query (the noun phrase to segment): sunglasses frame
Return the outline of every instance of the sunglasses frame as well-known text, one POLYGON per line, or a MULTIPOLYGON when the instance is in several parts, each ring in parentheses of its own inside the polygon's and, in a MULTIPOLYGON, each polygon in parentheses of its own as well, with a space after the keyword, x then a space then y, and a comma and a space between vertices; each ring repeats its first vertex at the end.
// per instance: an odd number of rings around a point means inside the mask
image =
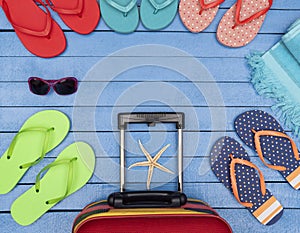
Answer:
MULTIPOLYGON (((78 80, 74 77, 66 77, 56 80, 47 80, 37 77, 31 77, 28 79, 28 83, 30 91, 34 94, 39 95, 46 95, 50 92, 51 86, 55 92, 59 95, 63 95, 64 94, 59 94, 56 89, 55 85, 58 83, 63 81, 67 79, 69 80, 70 79, 74 81, 75 85, 74 89, 75 89, 74 93, 77 91, 78 87, 78 80), (46 93, 44 94, 37 94, 33 92, 30 81, 34 79, 35 80, 43 81, 42 82, 48 85, 48 89, 46 93)), ((72 92, 71 94, 73 94, 72 92)), ((67 95, 69 95, 68 93, 67 95)))

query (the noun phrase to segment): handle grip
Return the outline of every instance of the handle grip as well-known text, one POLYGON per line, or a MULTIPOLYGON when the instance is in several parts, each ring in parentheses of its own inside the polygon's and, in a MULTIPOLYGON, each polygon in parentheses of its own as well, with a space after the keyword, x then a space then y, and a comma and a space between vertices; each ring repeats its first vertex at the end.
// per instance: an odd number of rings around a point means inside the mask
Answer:
POLYGON ((150 126, 155 126, 156 123, 176 123, 176 128, 179 129, 183 129, 184 127, 184 113, 178 112, 179 113, 171 112, 155 112, 151 113, 147 112, 137 112, 133 113, 120 113, 118 116, 118 126, 120 130, 122 129, 126 129, 128 123, 146 123, 150 126))
POLYGON ((180 192, 166 191, 137 191, 133 192, 118 192, 110 194, 108 198, 108 204, 116 208, 152 208, 173 207, 179 207, 187 202, 187 198, 185 194, 180 192))

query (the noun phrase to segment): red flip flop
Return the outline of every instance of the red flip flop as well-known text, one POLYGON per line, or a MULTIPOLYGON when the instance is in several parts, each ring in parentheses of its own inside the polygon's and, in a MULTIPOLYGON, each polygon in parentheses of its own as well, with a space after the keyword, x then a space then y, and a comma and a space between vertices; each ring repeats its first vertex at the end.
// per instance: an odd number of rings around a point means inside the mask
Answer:
POLYGON ((17 35, 27 50, 34 54, 34 55, 47 58, 57 56, 65 50, 66 44, 66 40, 63 32, 58 24, 52 19, 49 11, 41 0, 24 0, 20 1, 10 0, 0 0, 0 5, 5 13, 8 20, 14 28, 17 35), (35 1, 41 4, 41 5, 46 10, 44 11, 36 5, 35 1))
POLYGON ((100 17, 100 9, 97 0, 46 0, 47 4, 50 6, 53 11, 57 12, 65 24, 70 28, 76 32, 80 34, 89 34, 95 29, 98 24, 100 17))
POLYGON ((225 14, 222 18, 218 26, 217 33, 217 38, 219 42, 227 46, 232 47, 239 47, 244 46, 254 39, 261 27, 264 21, 266 14, 271 7, 273 0, 262 0, 252 1, 238 0, 225 14))
POLYGON ((201 32, 209 26, 215 17, 218 11, 219 5, 225 1, 223 0, 181 0, 179 6, 179 13, 181 20, 187 29, 192 32, 195 33, 201 32))

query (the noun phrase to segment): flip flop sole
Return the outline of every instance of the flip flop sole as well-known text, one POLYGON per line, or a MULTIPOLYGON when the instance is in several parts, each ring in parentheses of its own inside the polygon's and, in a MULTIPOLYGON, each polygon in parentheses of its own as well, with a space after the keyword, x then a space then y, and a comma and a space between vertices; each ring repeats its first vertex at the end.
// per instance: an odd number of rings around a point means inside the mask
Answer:
MULTIPOLYGON (((15 31, 20 40, 26 48, 29 51, 33 54, 38 56, 47 58, 56 56, 62 53, 65 49, 66 45, 66 41, 65 36, 62 30, 58 24, 51 18, 51 28, 48 36, 36 36, 22 32, 15 27, 15 31)), ((12 21, 19 26, 32 30, 37 32, 45 30, 47 22, 47 18, 46 13, 37 6, 34 1, 30 0, 22 1, 5 0, 12 21)))
POLYGON ((200 15, 201 6, 199 2, 199 0, 181 0, 179 6, 179 13, 181 20, 185 26, 190 32, 197 33, 202 31, 208 27, 211 23, 215 17, 218 11, 219 7, 220 6, 218 6, 204 10, 200 15))
MULTIPOLYGON (((0 176, 1 180, 0 185, 0 194, 4 194, 12 190, 29 168, 20 168, 21 165, 29 162, 33 162, 40 157, 44 141, 45 134, 41 132, 27 132, 22 134, 17 141, 10 159, 7 158, 8 148, 4 153, 0 159, 0 176)), ((61 112, 53 110, 45 110, 37 113, 28 118, 19 131, 31 128, 44 128, 49 129, 53 127, 55 129, 49 133, 49 138, 46 150, 47 153, 61 143, 66 136, 68 132, 70 127, 70 123, 68 117, 61 112)))
MULTIPOLYGON (((14 220, 21 225, 25 226, 31 224, 39 218, 57 203, 53 204, 47 204, 46 201, 64 195, 66 187, 68 172, 67 166, 63 165, 58 165, 49 169, 41 180, 40 183, 40 188, 39 192, 36 192, 35 186, 32 187, 14 201, 11 208, 11 214, 14 220)), ((60 153, 55 161, 72 159, 77 156, 77 160, 73 162, 73 174, 72 183, 69 192, 66 197, 77 191, 87 183, 91 176, 92 176, 95 164, 95 156, 92 148, 87 144, 83 142, 77 142, 68 146, 60 153)))
MULTIPOLYGON (((263 15, 257 18, 246 24, 237 26, 234 29, 235 22, 236 4, 234 4, 224 15, 221 20, 218 26, 216 35, 218 40, 220 43, 229 47, 241 47, 246 45, 252 41, 258 33, 265 19, 266 15, 263 15)), ((253 2, 252 6, 248 5, 243 7, 248 9, 247 14, 251 15, 251 11, 257 11, 257 7, 253 2)))
MULTIPOLYGON (((247 208, 254 217, 264 225, 271 225, 279 220, 283 213, 283 208, 267 188, 265 195, 261 193, 260 178, 254 168, 240 164, 235 164, 235 173, 240 200, 243 202, 251 203, 254 205, 250 208, 247 208)), ((213 147, 211 153, 211 168, 217 177, 225 186, 228 189, 233 193, 231 181, 230 177, 231 173, 230 166, 231 162, 230 153, 235 158, 237 158, 250 161, 250 158, 243 147, 235 140, 229 137, 223 137, 216 142, 213 147)))
MULTIPOLYGON (((149 0, 142 0, 140 8, 140 15, 142 23, 147 29, 154 30, 159 30, 164 28, 171 24, 175 17, 177 13, 178 5, 178 0, 174 0, 171 4, 160 10, 159 9, 157 13, 154 13, 155 9, 149 0)), ((165 0, 159 0, 161 1, 156 0, 156 2, 160 2, 161 3, 165 2, 165 0)))
MULTIPOLYGON (((100 5, 102 17, 106 24, 112 29, 117 32, 122 33, 133 33, 138 26, 139 22, 139 17, 138 8, 136 4, 128 13, 127 16, 124 16, 124 13, 120 11, 108 4, 106 0, 100 0, 100 5)), ((116 0, 113 1, 117 2, 116 0)))
MULTIPOLYGON (((58 13, 60 17, 67 26, 76 32, 82 34, 88 34, 92 32, 97 26, 99 22, 100 16, 100 11, 99 6, 97 0, 82 0, 83 2, 83 8, 81 13, 79 14, 64 14, 57 12, 58 13)), ((59 0, 51 0, 52 4, 57 8, 68 10, 72 9, 76 9, 77 6, 80 0, 71 1, 59 0)), ((54 10, 55 12, 55 7, 54 10)))
MULTIPOLYGON (((261 136, 260 141, 263 157, 267 159, 272 165, 282 166, 286 167, 286 171, 279 171, 282 175, 289 183, 292 187, 296 189, 300 189, 300 160, 296 160, 293 152, 291 143, 288 139, 280 137, 268 136, 261 136)), ((235 129, 237 133, 243 142, 250 147, 255 150, 254 135, 252 129, 256 130, 257 132, 263 130, 270 130, 280 132, 285 134, 284 130, 274 117, 267 113, 263 111, 259 110, 254 110, 252 111, 248 111, 241 114, 237 117, 234 123, 235 129)))

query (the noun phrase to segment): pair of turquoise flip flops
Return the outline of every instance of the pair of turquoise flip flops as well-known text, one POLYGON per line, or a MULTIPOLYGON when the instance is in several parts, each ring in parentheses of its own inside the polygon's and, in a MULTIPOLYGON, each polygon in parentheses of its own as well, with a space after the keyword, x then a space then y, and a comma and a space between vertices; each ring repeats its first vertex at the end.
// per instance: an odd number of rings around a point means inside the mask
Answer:
MULTIPOLYGON (((137 0, 100 0, 100 5, 102 17, 108 26, 117 32, 122 33, 129 33, 133 32, 137 28, 139 21, 139 15, 137 3, 137 0)), ((176 15, 178 6, 178 0, 142 0, 140 7, 140 14, 141 20, 143 24, 147 29, 154 30, 159 30, 169 25, 173 20, 176 15)))

